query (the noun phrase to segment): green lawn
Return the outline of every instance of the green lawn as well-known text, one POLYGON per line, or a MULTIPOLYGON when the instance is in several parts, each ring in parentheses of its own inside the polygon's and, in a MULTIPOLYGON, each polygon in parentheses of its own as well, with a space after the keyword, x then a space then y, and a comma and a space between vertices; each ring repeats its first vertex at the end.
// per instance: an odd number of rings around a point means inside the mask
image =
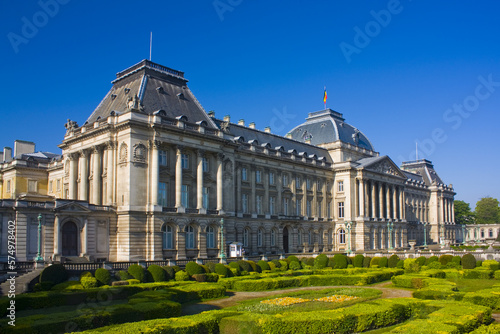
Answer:
POLYGON ((457 287, 459 291, 464 292, 474 292, 479 290, 491 288, 494 285, 499 283, 499 281, 492 279, 448 279, 448 280, 457 284, 457 287))

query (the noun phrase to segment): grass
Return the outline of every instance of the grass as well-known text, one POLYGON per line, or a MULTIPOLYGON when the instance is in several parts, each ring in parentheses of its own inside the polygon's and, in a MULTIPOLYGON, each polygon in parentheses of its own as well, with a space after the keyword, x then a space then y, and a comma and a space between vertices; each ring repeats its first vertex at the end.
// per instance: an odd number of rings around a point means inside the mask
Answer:
POLYGON ((480 290, 491 288, 494 285, 498 283, 498 281, 493 279, 449 279, 447 280, 456 283, 457 285, 458 290, 462 292, 474 292, 480 290))

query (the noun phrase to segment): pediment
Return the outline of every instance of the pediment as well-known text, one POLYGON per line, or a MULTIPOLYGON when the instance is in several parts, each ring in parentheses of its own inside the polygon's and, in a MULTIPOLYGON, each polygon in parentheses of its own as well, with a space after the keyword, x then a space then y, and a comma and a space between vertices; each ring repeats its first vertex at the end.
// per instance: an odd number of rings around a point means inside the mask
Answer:
POLYGON ((385 156, 377 160, 366 164, 362 166, 364 170, 381 174, 404 178, 405 180, 407 177, 401 170, 389 157, 385 156))
POLYGON ((59 206, 57 206, 55 210, 55 211, 60 212, 91 212, 92 210, 76 202, 69 202, 59 206))

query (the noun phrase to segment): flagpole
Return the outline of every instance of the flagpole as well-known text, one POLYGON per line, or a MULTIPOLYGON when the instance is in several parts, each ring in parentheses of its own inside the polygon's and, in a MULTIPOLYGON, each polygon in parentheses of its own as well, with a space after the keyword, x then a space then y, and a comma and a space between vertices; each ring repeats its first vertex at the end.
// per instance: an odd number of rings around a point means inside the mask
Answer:
POLYGON ((149 59, 151 62, 152 54, 152 30, 150 33, 150 52, 149 59))

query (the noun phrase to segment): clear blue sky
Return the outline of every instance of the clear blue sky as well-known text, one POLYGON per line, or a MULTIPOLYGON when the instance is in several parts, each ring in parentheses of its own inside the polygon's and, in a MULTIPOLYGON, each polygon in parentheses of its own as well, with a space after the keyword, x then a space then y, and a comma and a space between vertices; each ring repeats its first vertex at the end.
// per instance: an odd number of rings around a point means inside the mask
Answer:
POLYGON ((445 184, 453 183, 457 196, 474 206, 477 200, 488 195, 500 199, 500 180, 498 176, 500 135, 500 25, 498 21, 500 1, 430 1, 426 0, 376 1, 267 1, 232 0, 202 1, 104 1, 53 0, 29 1, 0 0, 1 54, 0 147, 12 146, 15 139, 36 141, 37 150, 57 152, 65 132, 64 125, 67 118, 83 123, 110 88, 116 73, 149 56, 149 33, 153 32, 153 61, 185 72, 191 88, 206 110, 215 110, 217 118, 229 114, 234 121, 244 117, 247 123, 254 121, 260 130, 269 125, 274 132, 282 135, 303 121, 309 112, 323 109, 323 87, 327 86, 328 96, 327 106, 344 114, 346 121, 364 132, 381 155, 388 155, 399 165, 401 161, 415 158, 415 141, 419 142, 419 157, 431 160, 445 184))

